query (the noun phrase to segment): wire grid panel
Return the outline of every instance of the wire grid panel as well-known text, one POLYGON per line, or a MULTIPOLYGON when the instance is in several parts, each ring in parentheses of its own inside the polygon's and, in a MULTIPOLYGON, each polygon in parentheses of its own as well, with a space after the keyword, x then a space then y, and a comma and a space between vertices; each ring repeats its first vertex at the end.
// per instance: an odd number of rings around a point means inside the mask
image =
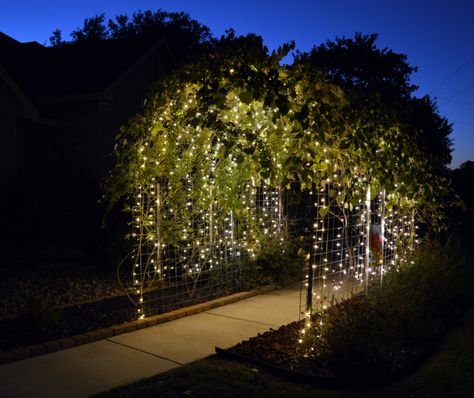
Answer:
POLYGON ((384 266, 386 270, 395 269, 408 261, 408 254, 412 252, 414 248, 414 244, 418 242, 416 230, 415 219, 413 213, 403 213, 397 205, 385 211, 385 232, 384 239, 385 243, 384 258, 384 266))
POLYGON ((362 215, 364 211, 364 204, 360 203, 351 210, 345 201, 339 200, 340 193, 331 183, 322 188, 317 189, 314 196, 315 216, 312 232, 312 246, 310 252, 310 275, 311 279, 308 292, 312 297, 307 299, 309 310, 321 310, 334 303, 335 300, 351 296, 360 290, 363 285, 365 276, 364 259, 364 228, 365 224, 362 215))
MULTIPOLYGON (((245 210, 243 215, 237 217, 232 211, 224 215, 213 202, 208 209, 201 209, 197 216, 187 217, 191 213, 177 214, 172 205, 161 203, 160 186, 156 184, 145 187, 140 187, 135 209, 132 238, 134 243, 133 264, 133 288, 137 298, 138 316, 143 317, 164 312, 176 308, 204 301, 248 288, 249 284, 248 276, 252 260, 256 257, 257 248, 264 235, 266 239, 279 239, 283 226, 282 202, 281 191, 265 186, 253 186, 249 184, 244 188, 241 199, 245 210), (161 229, 162 220, 167 217, 181 227, 180 238, 172 242, 168 242, 161 229)), ((189 207, 194 205, 189 195, 189 207)), ((192 191, 191 185, 185 189, 192 191)))
POLYGON ((382 190, 373 197, 369 183, 363 178, 358 178, 354 185, 364 199, 360 199, 357 204, 351 203, 340 190, 340 185, 336 182, 326 184, 313 192, 314 218, 312 229, 311 244, 308 268, 303 286, 306 291, 306 301, 300 304, 302 314, 309 316, 313 313, 322 311, 334 303, 351 297, 383 282, 383 275, 392 267, 396 267, 406 259, 405 252, 410 248, 414 235, 414 220, 412 216, 401 214, 396 206, 388 209, 386 192, 382 190))

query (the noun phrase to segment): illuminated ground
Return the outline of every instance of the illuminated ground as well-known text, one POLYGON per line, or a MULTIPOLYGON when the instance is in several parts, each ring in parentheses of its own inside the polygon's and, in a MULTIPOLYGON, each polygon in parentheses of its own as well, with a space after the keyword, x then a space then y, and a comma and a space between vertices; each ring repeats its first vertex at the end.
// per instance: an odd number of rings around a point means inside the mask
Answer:
POLYGON ((299 286, 275 291, 164 324, 58 352, 0 366, 0 396, 12 398, 17 397, 82 397, 154 375, 213 354, 215 346, 229 347, 260 332, 283 325, 298 319, 300 296, 299 286))

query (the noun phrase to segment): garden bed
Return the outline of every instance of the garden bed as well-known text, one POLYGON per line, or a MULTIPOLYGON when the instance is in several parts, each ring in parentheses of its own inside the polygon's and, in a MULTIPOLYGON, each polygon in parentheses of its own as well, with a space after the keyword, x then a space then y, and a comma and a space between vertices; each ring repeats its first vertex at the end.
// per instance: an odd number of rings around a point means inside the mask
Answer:
MULTIPOLYGON (((137 320, 137 308, 124 294, 120 296, 110 297, 95 301, 59 308, 45 306, 41 300, 33 303, 24 315, 17 317, 0 320, 0 351, 9 351, 15 349, 56 340, 102 329, 129 323, 137 320)), ((178 309, 185 315, 194 307, 208 303, 214 307, 232 302, 232 297, 246 298, 273 288, 269 285, 258 289, 229 295, 233 292, 214 290, 212 295, 188 295, 185 301, 178 301, 174 295, 166 295, 162 297, 159 310, 153 315, 172 314, 178 309)), ((185 292, 180 292, 182 298, 185 292)))
POLYGON ((48 264, 36 267, 20 264, 8 267, 0 263, 0 290, 2 294, 0 298, 0 320, 17 317, 25 312, 25 308, 31 299, 40 300, 44 306, 58 308, 95 301, 108 297, 123 295, 123 290, 118 281, 115 270, 103 270, 96 267, 73 264, 59 264, 48 264))
MULTIPOLYGON (((67 264, 46 263, 36 267, 25 264, 19 264, 10 267, 4 266, 0 267, 0 339, 0 351, 6 351, 81 334, 137 320, 137 308, 128 298, 119 282, 115 271, 80 265, 75 263, 67 264)), ((160 290, 155 293, 160 302, 153 309, 153 314, 160 314, 183 307, 200 303, 231 293, 222 289, 216 289, 192 295, 180 286, 160 290), (209 293, 206 297, 203 293, 209 293)))
POLYGON ((136 309, 126 296, 118 296, 80 305, 75 305, 62 309, 38 308, 30 314, 14 318, 0 320, 0 350, 7 350, 45 342, 84 333, 130 321, 136 319, 136 309))
POLYGON ((332 306, 314 318, 311 326, 302 335, 303 323, 296 322, 254 337, 227 350, 217 350, 221 355, 247 360, 261 365, 284 376, 336 386, 367 386, 392 380, 410 371, 429 354, 448 330, 459 320, 465 309, 472 306, 472 296, 473 277, 471 264, 456 245, 450 244, 442 245, 437 242, 432 242, 420 248, 413 262, 387 274, 382 289, 377 285, 370 286, 367 294, 344 301, 332 306))
POLYGON ((442 325, 423 342, 419 344, 397 342, 396 346, 400 347, 399 351, 391 353, 392 360, 385 366, 369 373, 354 368, 352 372, 341 372, 334 369, 324 360, 310 359, 303 353, 302 346, 298 341, 301 337, 301 331, 303 327, 303 321, 298 321, 282 326, 276 330, 272 329, 242 342, 228 349, 216 348, 216 353, 223 358, 232 359, 254 364, 283 377, 293 380, 315 383, 329 387, 367 387, 396 380, 397 378, 410 372, 428 356, 453 324, 457 322, 463 312, 459 309, 453 309, 448 319, 444 319, 442 325))

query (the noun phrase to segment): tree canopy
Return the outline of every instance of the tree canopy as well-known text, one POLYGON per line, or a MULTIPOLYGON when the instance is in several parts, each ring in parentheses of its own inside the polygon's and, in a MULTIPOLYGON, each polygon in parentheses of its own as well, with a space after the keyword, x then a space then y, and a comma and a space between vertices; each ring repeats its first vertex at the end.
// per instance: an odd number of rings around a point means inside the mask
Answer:
POLYGON ((353 96, 363 95, 367 97, 379 97, 383 102, 390 103, 402 98, 408 99, 418 87, 410 83, 410 76, 418 69, 407 64, 407 56, 403 54, 398 54, 386 48, 380 49, 376 46, 377 34, 365 35, 356 33, 354 38, 337 38, 333 41, 329 40, 322 44, 314 47, 309 53, 296 53, 296 63, 307 63, 314 67, 325 70, 331 80, 347 90, 353 96))
POLYGON ((411 135, 430 161, 431 168, 438 173, 444 172, 451 159, 450 153, 452 144, 449 138, 452 128, 447 119, 439 115, 435 100, 427 96, 418 99, 414 94, 418 87, 410 82, 412 74, 418 70, 408 64, 406 55, 397 53, 386 48, 381 49, 376 46, 377 34, 365 35, 356 33, 354 38, 337 38, 333 41, 329 40, 322 44, 314 47, 309 53, 297 53, 294 61, 298 64, 305 64, 324 70, 332 81, 344 88, 348 98, 352 103, 354 109, 359 113, 363 107, 371 109, 377 108, 393 120, 404 125, 405 130, 411 135))
POLYGON ((457 168, 452 171, 453 181, 456 192, 460 197, 463 201, 463 204, 472 211, 474 210, 474 188, 472 184, 474 180, 474 161, 466 161, 457 168))
POLYGON ((63 41, 61 30, 57 29, 53 32, 50 41, 52 46, 68 44, 77 44, 114 39, 134 39, 152 37, 160 38, 164 37, 168 39, 168 44, 172 49, 180 62, 182 57, 197 52, 202 44, 210 41, 212 37, 210 29, 206 26, 191 18, 189 14, 182 12, 169 12, 159 9, 155 11, 136 11, 131 16, 120 14, 107 21, 104 13, 85 19, 82 27, 77 28, 71 33, 72 41, 63 41))

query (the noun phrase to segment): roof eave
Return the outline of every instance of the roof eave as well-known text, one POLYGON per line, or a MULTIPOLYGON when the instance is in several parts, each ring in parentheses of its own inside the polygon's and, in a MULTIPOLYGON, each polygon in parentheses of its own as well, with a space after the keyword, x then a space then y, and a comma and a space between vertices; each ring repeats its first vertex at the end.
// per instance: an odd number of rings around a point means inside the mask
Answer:
POLYGON ((38 109, 36 107, 23 91, 16 83, 2 65, 0 65, 0 78, 2 78, 10 89, 23 105, 23 117, 36 120, 38 119, 39 115, 38 109))

